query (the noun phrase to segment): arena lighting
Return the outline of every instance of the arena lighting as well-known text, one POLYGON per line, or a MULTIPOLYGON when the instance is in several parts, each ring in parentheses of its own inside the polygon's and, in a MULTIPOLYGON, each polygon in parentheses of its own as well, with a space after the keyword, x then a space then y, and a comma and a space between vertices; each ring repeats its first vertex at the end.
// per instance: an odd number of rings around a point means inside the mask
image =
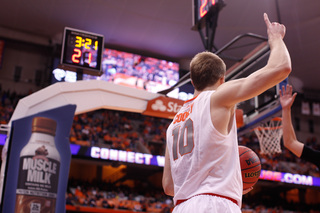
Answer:
POLYGON ((55 79, 59 82, 61 81, 70 82, 76 82, 77 80, 77 73, 75 72, 70 71, 57 68, 53 70, 52 73, 53 74, 55 79))

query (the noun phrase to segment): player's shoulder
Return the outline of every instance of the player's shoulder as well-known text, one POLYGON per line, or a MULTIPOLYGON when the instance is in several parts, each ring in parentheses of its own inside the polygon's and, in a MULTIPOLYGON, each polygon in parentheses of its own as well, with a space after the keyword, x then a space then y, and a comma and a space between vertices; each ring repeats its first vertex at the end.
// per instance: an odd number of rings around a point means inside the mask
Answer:
POLYGON ((237 79, 238 80, 232 80, 224 83, 219 86, 211 96, 211 102, 212 106, 218 107, 231 108, 236 104, 236 102, 233 98, 238 92, 239 87, 237 86, 242 83, 244 83, 243 82, 237 79))

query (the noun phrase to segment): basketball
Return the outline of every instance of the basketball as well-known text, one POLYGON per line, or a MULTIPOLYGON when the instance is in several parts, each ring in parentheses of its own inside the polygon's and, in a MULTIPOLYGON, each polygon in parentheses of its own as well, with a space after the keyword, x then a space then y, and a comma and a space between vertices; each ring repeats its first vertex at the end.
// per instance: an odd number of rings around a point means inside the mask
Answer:
POLYGON ((239 153, 242 176, 243 184, 243 189, 247 189, 255 185, 257 182, 259 178, 261 170, 261 163, 259 158, 255 152, 249 148, 244 146, 239 146, 239 153))

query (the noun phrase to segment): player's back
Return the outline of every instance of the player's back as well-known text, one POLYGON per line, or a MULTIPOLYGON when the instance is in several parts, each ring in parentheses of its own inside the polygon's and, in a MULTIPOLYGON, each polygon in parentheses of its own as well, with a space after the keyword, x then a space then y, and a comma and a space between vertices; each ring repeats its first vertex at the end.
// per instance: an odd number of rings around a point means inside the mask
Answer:
POLYGON ((196 97, 186 102, 177 114, 167 130, 167 147, 170 154, 171 168, 172 176, 174 184, 174 201, 187 199, 199 194, 208 193, 217 194, 222 196, 229 197, 237 201, 238 205, 241 205, 242 189, 241 171, 239 160, 236 123, 234 117, 232 127, 230 131, 226 136, 216 130, 212 123, 210 113, 210 97, 213 91, 206 91, 201 93, 196 97))

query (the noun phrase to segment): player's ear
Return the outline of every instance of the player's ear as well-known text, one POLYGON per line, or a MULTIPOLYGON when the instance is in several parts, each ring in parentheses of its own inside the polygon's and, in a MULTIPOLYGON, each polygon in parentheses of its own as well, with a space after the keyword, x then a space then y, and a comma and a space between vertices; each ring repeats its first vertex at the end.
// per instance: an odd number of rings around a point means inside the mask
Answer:
POLYGON ((219 79, 220 83, 221 84, 225 82, 225 76, 223 76, 219 79))

